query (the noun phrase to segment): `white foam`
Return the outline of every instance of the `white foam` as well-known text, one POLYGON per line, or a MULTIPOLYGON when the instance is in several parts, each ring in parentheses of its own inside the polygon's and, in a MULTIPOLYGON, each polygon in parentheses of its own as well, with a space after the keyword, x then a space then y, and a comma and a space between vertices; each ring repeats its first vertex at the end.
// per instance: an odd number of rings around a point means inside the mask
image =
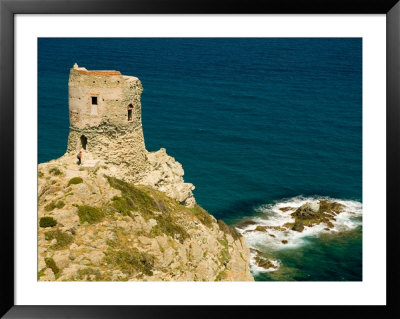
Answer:
POLYGON ((268 268, 268 269, 261 267, 258 266, 256 261, 255 258, 257 255, 256 253, 252 252, 250 254, 250 268, 253 273, 261 273, 277 271, 279 268, 281 264, 280 261, 268 258, 262 257, 260 257, 268 260, 277 268, 268 268))
MULTIPOLYGON (((320 234, 335 233, 353 230, 362 224, 361 218, 362 214, 362 203, 350 200, 344 200, 326 197, 308 197, 298 196, 289 199, 285 199, 272 204, 263 205, 255 209, 259 216, 250 219, 255 223, 242 228, 236 228, 246 239, 249 247, 269 252, 284 249, 299 247, 308 243, 308 238, 319 236, 320 234), (333 227, 328 232, 325 222, 311 227, 304 227, 304 231, 300 232, 290 230, 285 230, 267 229, 267 232, 258 231, 254 231, 257 226, 281 226, 287 223, 295 222, 291 215, 297 208, 308 202, 317 203, 321 200, 327 200, 333 202, 338 202, 344 206, 344 211, 335 216, 336 221, 332 221, 333 227), (281 208, 286 208, 290 207, 293 208, 282 212, 281 208)), ((252 272, 264 272, 277 270, 272 268, 268 270, 257 266, 254 259, 256 255, 252 254, 250 260, 252 272)), ((274 261, 279 265, 280 261, 274 261)))

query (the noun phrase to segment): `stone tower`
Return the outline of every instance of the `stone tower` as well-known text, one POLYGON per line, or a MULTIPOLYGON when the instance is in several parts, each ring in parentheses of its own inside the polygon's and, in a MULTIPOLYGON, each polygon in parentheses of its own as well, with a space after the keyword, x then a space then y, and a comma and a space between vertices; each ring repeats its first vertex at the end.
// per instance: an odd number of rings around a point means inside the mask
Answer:
POLYGON ((76 153, 80 151, 84 152, 84 158, 99 159, 108 164, 123 166, 132 174, 144 171, 146 160, 146 152, 143 135, 141 117, 141 104, 140 100, 143 89, 139 79, 132 76, 124 76, 118 71, 91 71, 76 64, 70 69, 69 84, 69 111, 70 127, 67 151, 76 153))

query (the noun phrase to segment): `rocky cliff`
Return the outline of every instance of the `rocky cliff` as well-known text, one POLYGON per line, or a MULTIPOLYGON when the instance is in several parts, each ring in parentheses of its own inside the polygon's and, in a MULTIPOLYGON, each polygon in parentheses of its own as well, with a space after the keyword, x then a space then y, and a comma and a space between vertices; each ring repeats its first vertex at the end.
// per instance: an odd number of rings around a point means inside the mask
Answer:
POLYGON ((74 153, 68 153, 59 159, 38 165, 38 280, 50 281, 55 280, 62 281, 87 280, 112 281, 253 281, 249 266, 250 253, 244 238, 222 221, 218 221, 196 203, 192 193, 194 186, 183 181, 183 167, 165 152, 165 148, 160 151, 146 154, 146 169, 132 178, 120 167, 92 158, 91 154, 86 152, 83 156, 83 165, 77 166, 74 153))

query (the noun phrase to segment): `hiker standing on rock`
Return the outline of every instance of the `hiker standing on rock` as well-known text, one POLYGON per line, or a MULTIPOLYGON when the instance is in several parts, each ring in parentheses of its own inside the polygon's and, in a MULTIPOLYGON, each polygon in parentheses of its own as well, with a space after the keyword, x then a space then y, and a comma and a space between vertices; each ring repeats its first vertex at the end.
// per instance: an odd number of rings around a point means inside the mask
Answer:
POLYGON ((80 151, 77 156, 78 160, 77 164, 80 165, 81 163, 82 155, 82 151, 80 151))

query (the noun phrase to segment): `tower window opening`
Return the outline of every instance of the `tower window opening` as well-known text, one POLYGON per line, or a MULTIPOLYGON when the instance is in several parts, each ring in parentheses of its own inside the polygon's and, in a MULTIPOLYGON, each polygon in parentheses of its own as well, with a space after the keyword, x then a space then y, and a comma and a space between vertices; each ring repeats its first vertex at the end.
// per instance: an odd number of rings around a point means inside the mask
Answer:
POLYGON ((91 97, 92 105, 97 105, 98 104, 97 101, 97 97, 95 96, 93 96, 91 97))
POLYGON ((131 103, 127 108, 128 112, 128 122, 132 122, 133 121, 132 112, 133 107, 131 103))

